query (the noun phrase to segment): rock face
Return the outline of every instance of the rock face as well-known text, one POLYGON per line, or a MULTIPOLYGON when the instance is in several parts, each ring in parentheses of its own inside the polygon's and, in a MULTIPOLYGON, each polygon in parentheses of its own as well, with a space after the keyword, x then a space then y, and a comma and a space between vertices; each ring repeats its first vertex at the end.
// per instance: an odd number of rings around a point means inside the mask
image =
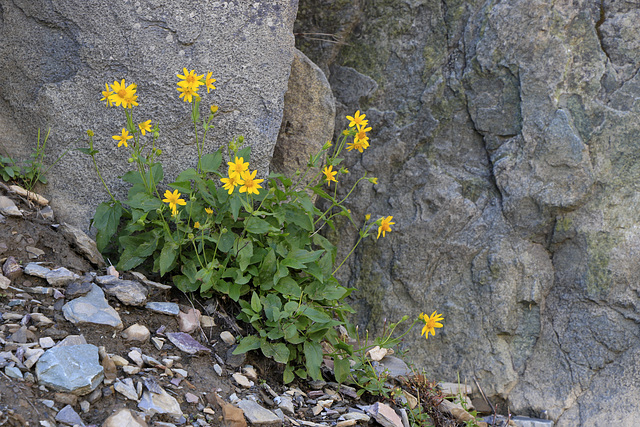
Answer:
MULTIPOLYGON (((521 0, 498 2, 483 0, 435 2, 350 2, 302 0, 300 4, 296 33, 334 34, 338 42, 322 42, 301 36, 297 46, 326 72, 338 103, 336 131, 346 127, 345 115, 361 109, 372 125, 371 147, 362 154, 353 151, 344 157, 354 179, 366 171, 379 178, 379 185, 356 192, 350 207, 355 217, 393 215, 396 224, 387 238, 364 243, 340 272, 341 282, 357 287, 358 324, 372 331, 405 315, 438 310, 444 314, 444 328, 426 342, 417 329, 406 344, 414 362, 436 377, 458 370, 465 376, 477 375, 486 393, 506 400, 511 410, 535 416, 545 409, 558 426, 596 425, 612 418, 623 424, 633 424, 640 413, 631 396, 640 392, 639 337, 640 210, 638 152, 640 90, 637 6, 612 0, 561 2, 521 0), (602 405, 600 396, 609 396, 613 405, 602 405)), ((343 256, 357 239, 357 232, 348 226, 338 229, 343 256)))
MULTIPOLYGON (((328 81, 322 70, 310 60, 300 51, 296 49, 291 67, 291 72, 285 97, 283 118, 273 156, 271 164, 271 171, 281 173, 292 178, 298 169, 302 172, 306 169, 310 157, 318 153, 325 143, 333 138, 333 134, 335 118, 335 101, 328 81)), ((310 178, 315 173, 309 173, 310 178)))
MULTIPOLYGON (((121 108, 106 108, 100 94, 108 83, 122 80, 137 84, 139 106, 133 109, 135 124, 147 120, 160 124, 160 137, 156 146, 162 148, 166 179, 172 179, 180 171, 195 165, 197 157, 189 105, 179 99, 176 84, 183 68, 194 69, 200 74, 212 71, 218 90, 203 95, 202 106, 204 112, 212 103, 221 106, 213 129, 208 133, 205 151, 211 152, 240 134, 253 148, 252 167, 266 174, 282 118, 283 102, 294 51, 292 30, 298 0, 279 0, 267 2, 142 1, 115 5, 105 0, 94 2, 89 6, 74 1, 37 1, 2 2, 1 38, 0 91, 3 101, 0 106, 0 142, 14 158, 27 158, 36 145, 37 128, 41 128, 41 141, 49 127, 51 132, 46 148, 47 164, 52 164, 68 146, 86 146, 86 129, 94 130, 99 165, 108 184, 122 196, 126 189, 118 177, 130 169, 129 152, 116 144, 111 135, 119 135, 124 124, 124 113, 121 108)), ((71 151, 47 173, 50 184, 43 189, 60 218, 86 231, 97 204, 108 198, 94 170, 90 158, 76 151, 71 151)))

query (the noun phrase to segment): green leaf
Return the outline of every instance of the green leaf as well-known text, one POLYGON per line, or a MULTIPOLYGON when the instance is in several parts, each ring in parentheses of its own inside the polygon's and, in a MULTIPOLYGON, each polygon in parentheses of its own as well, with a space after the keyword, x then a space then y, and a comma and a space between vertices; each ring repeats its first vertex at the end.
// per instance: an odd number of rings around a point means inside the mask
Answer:
POLYGON ((242 200, 240 196, 238 194, 234 193, 231 197, 230 199, 230 203, 231 211, 234 221, 237 221, 239 214, 240 209, 242 206, 242 200))
POLYGON ((274 359, 275 361, 283 364, 288 362, 290 353, 288 348, 287 348, 286 344, 282 343, 273 344, 265 340, 261 344, 260 348, 265 356, 274 359))
POLYGON ((189 181, 198 179, 200 176, 194 168, 187 168, 177 176, 175 182, 170 185, 173 189, 176 183, 185 182, 189 182, 189 181))
POLYGON ((160 273, 163 277, 166 272, 170 271, 172 267, 177 256, 178 245, 173 242, 166 242, 161 252, 159 260, 160 273))
POLYGON ((147 175, 148 181, 151 187, 154 188, 158 185, 157 184, 163 180, 164 176, 162 165, 161 163, 154 163, 149 170, 146 175, 147 175))
POLYGON ((127 201, 128 205, 133 208, 142 210, 144 212, 148 212, 159 208, 162 206, 162 202, 158 198, 151 196, 146 193, 139 192, 127 201))
POLYGON ((251 306, 252 310, 256 313, 260 313, 262 309, 262 305, 259 298, 258 294, 254 291, 252 295, 251 302, 251 306))
POLYGON ((224 253, 228 253, 233 247, 235 241, 238 236, 234 232, 228 231, 220 235, 219 240, 219 244, 218 249, 224 253))
POLYGON ((196 291, 200 285, 196 282, 192 281, 187 277, 183 275, 177 275, 173 277, 173 281, 176 287, 182 291, 186 293, 196 291))
POLYGON ((316 309, 308 306, 304 306, 303 314, 313 321, 315 322, 319 322, 324 323, 329 322, 331 319, 327 314, 322 311, 316 309))
POLYGON ((120 178, 124 181, 133 184, 140 184, 144 185, 144 181, 142 177, 138 171, 129 171, 120 178))
POLYGON ((348 358, 341 358, 337 356, 334 359, 334 373, 337 383, 343 383, 347 379, 350 373, 350 363, 348 358))
POLYGON ((237 256, 239 267, 244 272, 250 264, 251 259, 253 255, 253 244, 250 240, 246 239, 242 239, 238 245, 239 249, 237 256))
POLYGON ((218 171, 222 161, 222 154, 220 150, 219 150, 214 153, 210 153, 202 156, 200 165, 202 170, 205 172, 214 172, 218 171))
POLYGON ((290 204, 282 205, 285 212, 285 217, 287 221, 292 223, 307 231, 312 232, 314 231, 313 221, 310 215, 303 210, 290 204))
POLYGON ((99 251, 103 251, 110 241, 116 231, 122 215, 122 209, 121 205, 118 201, 112 205, 106 202, 100 204, 97 208, 93 220, 94 227, 98 230, 96 238, 97 247, 99 251))
POLYGON ((323 355, 321 347, 319 343, 312 342, 306 341, 304 345, 305 365, 309 374, 314 380, 318 380, 322 379, 320 368, 323 361, 323 355))
POLYGON ((286 277, 289 275, 289 271, 287 267, 278 263, 277 269, 273 279, 275 285, 276 284, 284 277, 286 277))
POLYGON ((244 162, 250 162, 251 152, 251 146, 248 146, 241 149, 237 152, 236 156, 240 158, 241 157, 243 158, 244 162))
POLYGON ((261 340, 257 336, 251 335, 242 338, 239 343, 237 347, 234 349, 233 354, 236 355, 246 353, 246 352, 260 348, 261 340))
POLYGON ((293 381, 295 378, 293 365, 286 365, 285 368, 283 376, 283 381, 286 385, 287 384, 293 381))
POLYGON ((299 299, 302 293, 302 289, 294 279, 289 276, 286 276, 281 279, 278 282, 273 288, 284 295, 289 295, 299 299))
POLYGON ((256 234, 265 234, 270 231, 280 231, 272 226, 266 221, 260 218, 252 216, 246 220, 246 230, 251 233, 256 234))

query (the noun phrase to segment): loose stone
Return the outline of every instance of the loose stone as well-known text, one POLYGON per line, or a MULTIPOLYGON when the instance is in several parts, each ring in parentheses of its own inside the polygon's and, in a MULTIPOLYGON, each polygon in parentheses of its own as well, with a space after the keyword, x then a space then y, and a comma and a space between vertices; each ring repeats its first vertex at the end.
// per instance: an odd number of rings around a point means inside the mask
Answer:
POLYGON ((9 256, 4 262, 2 270, 5 277, 12 281, 20 277, 23 273, 23 269, 17 261, 14 256, 9 256))
POLYGON ((80 417, 70 405, 67 405, 59 411, 55 418, 55 420, 61 423, 66 424, 70 426, 77 426, 75 425, 83 426, 85 425, 80 417))
POLYGON ((176 399, 171 396, 164 390, 159 394, 145 391, 142 396, 138 405, 139 408, 149 415, 162 414, 167 414, 175 417, 179 417, 183 414, 180 408, 180 406, 176 399))
POLYGON ((59 346, 49 349, 41 356, 36 365, 36 373, 39 383, 59 391, 71 392, 77 395, 87 394, 94 390, 104 378, 103 368, 98 362, 98 349, 95 345, 85 344, 72 346, 59 346))
POLYGON ((220 335, 220 337, 227 345, 231 345, 235 344, 235 338, 231 333, 227 331, 223 331, 220 335))
POLYGON ((45 278, 50 285, 54 287, 63 287, 74 280, 76 280, 80 277, 76 274, 63 267, 61 267, 50 271, 46 274, 45 278))
POLYGON ((253 381, 248 380, 244 375, 238 373, 234 373, 232 376, 235 381, 241 386, 246 388, 250 388, 254 385, 253 381))
POLYGON ((105 298, 104 293, 97 285, 93 284, 92 289, 86 296, 77 298, 69 302, 63 306, 63 313, 66 319, 75 324, 80 324, 87 323, 110 326, 121 330, 123 326, 119 315, 108 303, 105 298))
POLYGON ((190 333, 196 330, 200 323, 200 318, 201 314, 199 310, 192 308, 187 311, 187 313, 179 312, 178 316, 178 320, 179 328, 181 332, 190 333))
POLYGON ((253 400, 245 399, 237 402, 237 406, 244 411, 244 414, 247 419, 252 425, 261 426, 282 426, 282 420, 271 411, 261 406, 253 400))
POLYGON ((148 290, 138 282, 129 280, 121 280, 117 279, 102 285, 105 292, 110 295, 114 296, 121 302, 126 305, 137 306, 141 306, 145 305, 148 293, 148 290))
POLYGON ((128 399, 134 401, 138 401, 138 395, 135 387, 131 378, 126 378, 122 381, 119 380, 114 383, 114 389, 119 393, 126 397, 128 399))
POLYGON ((190 354, 196 354, 200 352, 211 352, 211 349, 205 347, 194 339, 189 335, 185 333, 181 332, 175 333, 167 333, 167 338, 180 350, 190 354))
POLYGON ((31 262, 24 267, 24 272, 30 276, 34 276, 43 279, 47 277, 47 273, 51 271, 47 267, 43 267, 40 263, 35 262, 31 262))
POLYGON ((150 336, 150 332, 147 327, 136 323, 123 331, 121 335, 126 341, 145 342, 149 340, 150 336))
POLYGON ((102 427, 148 427, 148 424, 136 414, 130 410, 126 408, 121 408, 109 417, 103 422, 102 427))
POLYGON ((145 306, 145 308, 152 311, 157 313, 177 316, 180 312, 179 305, 175 303, 167 302, 148 302, 145 306))

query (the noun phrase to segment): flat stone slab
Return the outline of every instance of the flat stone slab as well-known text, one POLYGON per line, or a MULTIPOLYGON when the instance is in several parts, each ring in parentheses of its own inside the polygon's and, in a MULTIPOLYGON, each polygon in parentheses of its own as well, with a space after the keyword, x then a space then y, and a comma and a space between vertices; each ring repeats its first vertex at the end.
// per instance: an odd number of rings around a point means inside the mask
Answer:
POLYGON ((109 305, 102 290, 96 285, 92 283, 92 289, 86 296, 77 298, 64 305, 62 309, 64 315, 66 319, 75 324, 81 324, 86 323, 109 326, 118 329, 123 329, 123 324, 117 311, 109 305))
POLYGON ((251 424, 257 426, 282 426, 282 420, 275 414, 271 411, 263 407, 254 401, 246 399, 238 402, 237 406, 244 411, 244 415, 251 424))
POLYGON ((54 347, 46 351, 38 360, 35 371, 39 384, 46 386, 59 391, 82 395, 92 392, 102 381, 104 377, 104 371, 99 362, 98 348, 90 344, 75 345, 54 347))
POLYGON ((174 417, 179 417, 183 414, 179 404, 176 399, 163 390, 162 393, 153 393, 149 391, 145 391, 142 396, 137 407, 147 414, 152 416, 156 414, 167 414, 174 417))
POLYGON ((196 354, 200 352, 211 352, 211 349, 204 346, 194 339, 188 334, 181 332, 175 333, 167 333, 167 338, 180 350, 190 354, 196 354))
POLYGON ((116 279, 102 285, 104 291, 108 294, 116 297, 121 302, 126 305, 137 306, 141 306, 145 305, 148 293, 148 290, 142 285, 136 281, 116 279))
POLYGON ((180 309, 178 304, 169 302, 148 302, 144 307, 149 310, 157 313, 178 316, 180 309))

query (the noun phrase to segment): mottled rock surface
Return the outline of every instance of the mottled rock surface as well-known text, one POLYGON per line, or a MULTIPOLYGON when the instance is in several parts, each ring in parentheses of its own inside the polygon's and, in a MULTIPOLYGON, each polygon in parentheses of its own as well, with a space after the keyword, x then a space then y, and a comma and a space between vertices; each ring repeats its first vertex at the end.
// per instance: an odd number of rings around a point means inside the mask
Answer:
MULTIPOLYGON (((505 399, 512 410, 538 417, 545 408, 558 426, 594 426, 614 420, 621 425, 636 423, 640 410, 628 397, 640 392, 637 356, 640 352, 638 321, 640 258, 639 134, 640 62, 637 5, 610 0, 562 2, 533 1, 355 2, 301 0, 297 24, 298 47, 326 72, 337 101, 336 131, 348 125, 344 117, 359 109, 366 113, 371 127, 371 147, 363 153, 347 152, 345 161, 352 173, 343 178, 342 194, 364 171, 379 178, 379 185, 358 190, 349 206, 355 218, 393 215, 395 223, 386 239, 365 241, 339 273, 341 282, 360 289, 354 294, 361 330, 380 331, 386 318, 390 321, 436 309, 444 315, 444 328, 427 341, 419 337, 419 327, 406 342, 413 361, 437 376, 456 371, 469 378, 475 373, 488 395, 505 399), (334 35, 337 40, 315 41, 319 33, 334 35), (605 394, 613 405, 600 403, 605 394)), ((359 237, 348 225, 337 230, 344 256, 359 237)))
MULTIPOLYGON (((202 74, 212 70, 217 90, 203 95, 202 110, 213 104, 220 105, 218 117, 205 145, 205 152, 211 152, 240 134, 254 148, 252 167, 266 174, 282 118, 283 105, 294 47, 292 28, 298 1, 238 2, 146 1, 116 4, 106 0, 92 2, 90 6, 71 1, 36 1, 3 3, 0 56, 4 58, 0 67, 0 89, 4 101, 0 108, 0 142, 15 158, 27 158, 36 145, 37 130, 51 128, 47 146, 47 160, 55 161, 71 143, 82 147, 87 128, 94 130, 99 165, 107 183, 120 195, 126 195, 124 183, 118 178, 130 169, 128 151, 118 147, 110 137, 119 133, 124 124, 124 112, 119 108, 108 108, 99 100, 106 84, 125 79, 127 84, 137 83, 139 106, 133 109, 135 123, 149 119, 160 124, 161 136, 156 146, 162 149, 165 175, 169 179, 185 168, 194 166, 197 158, 190 121, 191 107, 178 98, 176 75, 186 67, 202 74)), ((50 184, 43 190, 59 218, 86 231, 97 204, 108 199, 88 157, 72 150, 46 174, 50 184)))

